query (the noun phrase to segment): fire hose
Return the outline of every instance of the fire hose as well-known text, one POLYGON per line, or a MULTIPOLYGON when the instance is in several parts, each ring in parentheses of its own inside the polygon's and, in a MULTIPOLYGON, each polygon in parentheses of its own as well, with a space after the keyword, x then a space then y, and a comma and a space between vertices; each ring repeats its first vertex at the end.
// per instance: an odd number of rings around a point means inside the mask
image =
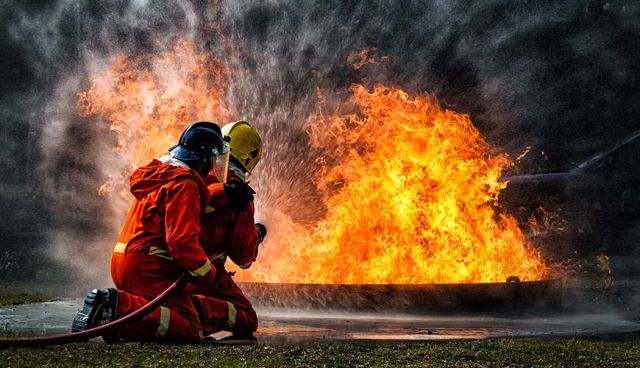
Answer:
POLYGON ((33 338, 0 339, 0 348, 19 347, 38 347, 80 342, 112 332, 130 322, 143 317, 150 313, 157 308, 164 302, 177 290, 183 287, 187 280, 187 275, 185 273, 164 291, 144 306, 134 312, 114 321, 84 331, 55 336, 49 336, 33 338))

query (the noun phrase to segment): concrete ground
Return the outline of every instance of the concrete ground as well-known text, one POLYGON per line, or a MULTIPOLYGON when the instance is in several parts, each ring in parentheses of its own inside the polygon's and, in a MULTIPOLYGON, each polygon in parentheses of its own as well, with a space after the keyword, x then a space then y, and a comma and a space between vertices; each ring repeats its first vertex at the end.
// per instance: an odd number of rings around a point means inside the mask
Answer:
MULTIPOLYGON (((256 308, 259 316, 259 329, 256 334, 261 343, 298 343, 322 341, 419 341, 509 338, 531 338, 540 339, 562 337, 594 337, 607 339, 627 338, 640 339, 640 281, 606 283, 581 280, 566 283, 563 292, 563 313, 550 315, 518 316, 410 315, 304 310, 256 308)), ((82 304, 82 299, 68 297, 57 301, 0 307, 0 330, 8 330, 37 335, 53 335, 69 332, 72 319, 82 304)), ((14 284, 12 289, 0 288, 0 294, 9 295, 35 289, 31 287, 18 289, 14 284)), ((79 295, 69 288, 49 287, 42 290, 67 290, 70 294, 79 295)), ((215 337, 225 337, 224 332, 215 337)))
MULTIPOLYGON (((614 313, 570 313, 541 317, 529 317, 435 316, 388 315, 382 314, 328 313, 317 311, 265 309, 258 308, 260 327, 256 334, 260 343, 300 343, 322 341, 420 341, 443 340, 472 340, 498 338, 606 337, 611 336, 637 338, 640 330, 640 321, 614 313)), ((82 304, 82 299, 67 299, 50 302, 25 304, 0 308, 0 329, 17 331, 37 335, 53 335, 69 332, 71 322, 77 310, 82 304)), ((219 333, 216 338, 225 337, 227 333, 219 333)))

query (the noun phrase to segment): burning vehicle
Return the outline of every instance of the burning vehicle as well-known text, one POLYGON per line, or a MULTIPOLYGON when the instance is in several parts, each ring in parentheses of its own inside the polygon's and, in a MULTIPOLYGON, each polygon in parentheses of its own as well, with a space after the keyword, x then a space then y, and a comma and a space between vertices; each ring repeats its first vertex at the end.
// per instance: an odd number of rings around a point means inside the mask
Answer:
POLYGON ((547 258, 558 260, 574 257, 586 257, 601 254, 612 256, 638 256, 640 252, 637 241, 640 230, 640 131, 637 131, 619 143, 595 155, 568 171, 506 177, 502 179, 509 184, 500 194, 500 204, 514 215, 523 231, 535 246, 539 247, 547 258))

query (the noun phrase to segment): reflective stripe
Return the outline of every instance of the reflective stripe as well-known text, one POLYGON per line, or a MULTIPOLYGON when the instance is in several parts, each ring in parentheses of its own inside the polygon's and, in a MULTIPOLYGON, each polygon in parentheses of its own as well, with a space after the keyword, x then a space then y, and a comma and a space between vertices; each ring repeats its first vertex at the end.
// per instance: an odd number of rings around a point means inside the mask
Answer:
POLYGON ((226 261, 226 257, 227 257, 226 253, 221 253, 217 255, 212 255, 208 258, 212 261, 221 260, 226 261))
POLYGON ((124 254, 127 246, 127 243, 119 242, 117 242, 114 248, 113 252, 116 253, 124 254))
POLYGON ((168 331, 170 320, 170 312, 169 308, 162 306, 160 308, 160 318, 159 325, 155 333, 155 337, 160 338, 164 337, 167 331, 168 331))
POLYGON ((190 275, 195 276, 203 276, 207 274, 207 273, 211 271, 211 264, 209 260, 207 258, 207 261, 200 267, 194 270, 192 270, 188 271, 190 275))
POLYGON ((229 328, 231 328, 235 325, 236 319, 237 311, 235 307, 231 302, 227 302, 228 304, 228 322, 229 328))
POLYGON ((159 257, 168 260, 173 261, 174 259, 175 258, 171 257, 169 252, 168 251, 155 246, 151 246, 147 254, 150 255, 159 257))
POLYGON ((205 210, 205 214, 209 214, 210 213, 215 212, 215 208, 211 206, 207 206, 205 210))

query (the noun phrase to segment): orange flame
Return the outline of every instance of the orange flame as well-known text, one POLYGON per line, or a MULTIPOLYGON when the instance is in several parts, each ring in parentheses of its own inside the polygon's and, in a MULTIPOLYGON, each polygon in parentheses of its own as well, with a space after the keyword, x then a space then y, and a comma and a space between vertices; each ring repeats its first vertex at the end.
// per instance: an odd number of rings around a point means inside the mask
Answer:
POLYGON ((532 148, 531 146, 527 146, 523 152, 516 157, 515 161, 518 162, 525 158, 528 155, 532 148))
POLYGON ((199 52, 195 44, 185 40, 176 43, 172 49, 149 58, 140 58, 129 60, 124 54, 114 57, 108 70, 90 75, 91 88, 87 91, 79 93, 78 110, 82 116, 102 114, 102 118, 110 123, 110 129, 116 133, 117 143, 113 150, 127 157, 133 167, 142 165, 166 152, 167 148, 174 145, 183 129, 191 122, 214 118, 222 119, 228 116, 229 112, 223 100, 228 84, 228 76, 222 63, 208 53, 199 52))
MULTIPOLYGON (((325 103, 308 122, 308 133, 320 167, 316 179, 318 189, 324 196, 328 215, 311 228, 296 224, 288 215, 275 211, 269 214, 270 233, 254 267, 238 274, 238 279, 246 281, 315 283, 426 283, 501 282, 515 274, 525 281, 545 278, 549 271, 538 252, 529 246, 513 218, 496 212, 497 195, 506 184, 498 181, 502 170, 511 164, 505 155, 495 153, 480 135, 467 116, 442 109, 434 97, 424 94, 413 97, 396 88, 377 86, 371 91, 360 85, 351 87, 352 96, 327 115, 325 103)), ((175 142, 187 122, 213 118, 224 123, 234 116, 223 101, 228 87, 228 77, 222 62, 201 51, 192 43, 183 40, 164 54, 144 59, 129 60, 123 56, 115 57, 108 71, 90 75, 91 89, 79 94, 79 112, 84 115, 100 115, 117 135, 116 152, 125 156, 131 164, 122 174, 164 153, 175 142)))
POLYGON ((308 123, 311 141, 323 164, 317 178, 318 188, 326 194, 327 215, 313 230, 304 229, 282 218, 278 222, 280 230, 264 248, 255 267, 239 276, 244 280, 313 283, 438 283, 503 282, 508 276, 517 275, 523 280, 536 280, 545 277, 549 271, 538 252, 527 244, 514 218, 495 211, 498 194, 507 184, 497 181, 503 169, 511 164, 506 155, 496 154, 480 135, 467 116, 442 109, 434 97, 426 94, 413 97, 398 89, 378 85, 373 91, 355 84, 351 89, 353 96, 334 113, 326 116, 322 111, 308 123))

